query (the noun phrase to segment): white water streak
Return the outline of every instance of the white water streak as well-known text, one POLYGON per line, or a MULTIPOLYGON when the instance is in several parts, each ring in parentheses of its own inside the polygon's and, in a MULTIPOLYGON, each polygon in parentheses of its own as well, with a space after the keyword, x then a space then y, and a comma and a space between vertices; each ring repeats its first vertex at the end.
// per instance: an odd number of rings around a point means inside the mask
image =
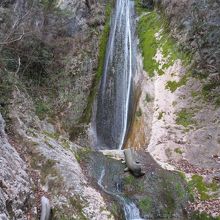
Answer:
MULTIPOLYGON (((125 45, 126 51, 125 56, 126 62, 127 60, 128 54, 129 52, 129 70, 125 72, 127 73, 127 85, 126 98, 124 115, 123 122, 123 128, 121 140, 118 149, 120 150, 122 149, 126 134, 127 128, 128 116, 129 102, 131 86, 132 70, 132 57, 131 34, 131 29, 130 22, 131 24, 130 17, 130 4, 129 0, 126 0, 126 9, 125 7, 126 13, 126 36, 125 45)), ((127 70, 127 65, 126 66, 126 70, 127 70)), ((127 62, 125 63, 127 64, 127 62)))
POLYGON ((105 187, 103 185, 103 181, 105 174, 105 169, 103 166, 100 177, 98 181, 98 184, 104 192, 108 194, 117 198, 123 207, 123 208, 125 215, 125 219, 128 220, 142 220, 141 216, 140 218, 140 213, 138 208, 137 207, 133 202, 126 200, 123 196, 109 191, 105 189, 105 187))

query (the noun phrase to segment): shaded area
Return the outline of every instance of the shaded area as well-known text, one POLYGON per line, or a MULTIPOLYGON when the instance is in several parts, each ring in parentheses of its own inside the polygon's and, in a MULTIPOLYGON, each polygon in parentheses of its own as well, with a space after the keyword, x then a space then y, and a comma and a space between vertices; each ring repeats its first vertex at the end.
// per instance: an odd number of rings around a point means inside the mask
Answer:
MULTIPOLYGON (((143 169, 146 174, 140 178, 135 178, 129 173, 124 173, 125 165, 118 161, 106 157, 98 152, 91 152, 87 155, 87 159, 83 163, 87 174, 92 182, 96 183, 99 181, 103 168, 105 169, 105 175, 103 176, 102 183, 104 190, 123 197, 123 198, 132 202, 139 208, 142 217, 145 219, 153 218, 154 219, 160 218, 179 219, 187 219, 186 213, 184 210, 189 199, 189 194, 187 190, 187 185, 185 181, 179 173, 163 170, 152 158, 148 153, 141 151, 137 155, 138 159, 143 166, 143 169)), ((117 201, 117 197, 113 195, 112 199, 117 201)))

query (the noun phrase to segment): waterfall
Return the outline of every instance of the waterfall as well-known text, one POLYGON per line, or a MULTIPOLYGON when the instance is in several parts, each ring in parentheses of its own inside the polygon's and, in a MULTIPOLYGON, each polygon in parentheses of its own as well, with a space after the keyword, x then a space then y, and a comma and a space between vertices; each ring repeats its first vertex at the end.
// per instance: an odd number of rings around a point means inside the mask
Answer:
POLYGON ((135 204, 136 203, 134 203, 126 198, 123 197, 123 195, 121 195, 121 191, 120 187, 117 186, 120 184, 116 184, 116 192, 112 192, 107 190, 103 185, 103 181, 105 176, 105 169, 103 166, 101 173, 99 180, 98 179, 98 184, 104 192, 116 198, 119 202, 122 205, 126 220, 142 220, 141 216, 140 218, 140 214, 139 210, 135 204))
MULTIPOLYGON (((133 77, 136 71, 136 52, 137 42, 135 34, 134 2, 130 0, 116 0, 116 4, 115 9, 112 15, 110 35, 106 52, 102 78, 100 85, 95 111, 94 128, 96 143, 98 149, 122 149, 124 144, 132 111, 132 85, 133 77)), ((118 187, 119 183, 116 183, 116 189, 112 191, 105 188, 103 182, 105 175, 105 169, 104 166, 98 180, 98 184, 104 192, 116 198, 123 208, 124 213, 126 220, 137 220, 141 219, 139 210, 134 202, 123 196, 120 187, 118 187)))
POLYGON ((97 144, 99 148, 116 149, 122 149, 124 141, 126 136, 128 125, 130 121, 131 108, 130 108, 132 92, 132 79, 136 69, 136 38, 134 32, 135 23, 134 14, 134 2, 129 0, 117 0, 116 5, 111 22, 111 29, 106 53, 105 62, 103 70, 103 74, 97 98, 96 119, 96 129, 97 144))

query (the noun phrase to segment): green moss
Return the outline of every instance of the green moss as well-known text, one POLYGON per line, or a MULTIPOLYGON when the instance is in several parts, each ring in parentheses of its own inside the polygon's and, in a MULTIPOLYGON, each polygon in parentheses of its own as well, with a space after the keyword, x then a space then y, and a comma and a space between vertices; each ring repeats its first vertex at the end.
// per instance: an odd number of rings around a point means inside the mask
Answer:
POLYGON ((175 148, 174 151, 175 152, 178 154, 182 154, 184 152, 179 148, 175 148))
POLYGON ((49 137, 53 139, 58 140, 60 136, 60 134, 56 132, 53 132, 43 131, 44 134, 49 137))
POLYGON ((41 0, 40 2, 47 10, 50 9, 54 9, 56 7, 58 0, 41 0))
POLYGON ((146 102, 150 102, 154 99, 147 93, 146 93, 145 100, 146 102))
POLYGON ((75 152, 75 156, 78 162, 80 162, 84 161, 88 159, 89 155, 91 152, 91 148, 85 147, 84 148, 78 149, 76 153, 75 152))
POLYGON ((220 107, 220 98, 218 97, 215 101, 215 103, 216 107, 220 107))
POLYGON ((163 116, 165 113, 166 112, 160 112, 158 116, 158 120, 161 120, 163 116))
POLYGON ((165 204, 166 209, 164 210, 163 211, 163 216, 166 217, 171 217, 176 207, 176 205, 175 200, 173 196, 172 191, 167 190, 163 192, 163 195, 164 201, 166 205, 165 204))
POLYGON ((138 25, 137 29, 140 42, 140 47, 142 51, 143 61, 143 65, 144 69, 148 72, 149 76, 154 76, 154 71, 159 69, 158 68, 158 64, 154 59, 154 57, 156 53, 159 46, 157 41, 155 37, 155 34, 159 31, 161 27, 158 14, 155 12, 150 12, 150 13, 146 15, 141 17, 138 23, 138 25))
POLYGON ((62 139, 61 143, 64 149, 68 149, 66 150, 70 149, 70 142, 66 139, 62 139))
POLYGON ((194 98, 198 96, 199 96, 200 93, 196 91, 192 91, 191 94, 192 97, 194 98))
POLYGON ((90 92, 87 102, 87 106, 80 121, 82 123, 89 123, 91 117, 92 107, 97 91, 99 82, 101 78, 104 66, 105 56, 106 51, 107 47, 108 39, 110 31, 110 17, 112 9, 112 5, 111 3, 107 3, 105 11, 106 15, 106 22, 104 28, 104 29, 100 38, 99 47, 98 66, 98 70, 97 68, 96 74, 93 80, 92 86, 90 92))
POLYGON ((211 192, 215 192, 219 188, 217 184, 213 182, 213 183, 208 184, 203 181, 203 177, 198 175, 193 175, 191 180, 190 180, 188 184, 189 184, 190 189, 192 190, 196 188, 200 196, 200 199, 204 201, 205 200, 207 200, 211 198, 210 193, 209 195, 210 190, 211 192))
POLYGON ((190 113, 185 109, 183 109, 183 110, 177 113, 176 123, 179 125, 181 125, 185 127, 187 127, 192 124, 194 123, 193 118, 192 120, 193 115, 194 114, 190 113))
POLYGON ((174 81, 168 81, 165 88, 170 90, 172 92, 176 91, 178 88, 184 85, 186 85, 187 82, 189 77, 189 74, 185 74, 178 82, 174 81))
POLYGON ((220 85, 216 82, 212 82, 205 84, 202 89, 202 94, 205 96, 209 96, 211 92, 219 86, 220 85))
POLYGON ((204 100, 209 102, 212 101, 218 109, 219 106, 220 108, 220 100, 219 95, 216 89, 219 88, 219 84, 218 81, 215 81, 207 83, 203 86, 202 91, 202 96, 204 99, 204 100))
POLYGON ((76 211, 78 215, 78 219, 83 220, 87 220, 86 216, 84 215, 83 211, 84 205, 83 207, 82 202, 80 198, 78 197, 71 197, 69 200, 71 205, 73 206, 76 211))
POLYGON ((146 12, 146 7, 145 9, 142 5, 142 1, 140 0, 135 0, 135 7, 137 15, 140 16, 141 14, 146 12))
POLYGON ((214 217, 208 215, 208 214, 201 212, 203 213, 195 212, 197 213, 193 213, 191 216, 191 219, 196 220, 220 220, 220 216, 218 217, 214 217))
POLYGON ((136 115, 137 117, 141 117, 142 115, 142 111, 139 107, 138 111, 136 111, 136 115))
POLYGON ((10 131, 11 119, 9 115, 9 112, 10 100, 12 96, 13 89, 13 85, 12 84, 7 77, 8 77, 7 75, 3 76, 3 74, 0 69, 0 111, 5 121, 6 125, 6 129, 10 131))
MULTIPOLYGON (((115 218, 116 219, 123 219, 123 212, 122 212, 120 204, 116 203, 118 202, 112 201, 111 202, 109 205, 109 208, 108 209, 112 214, 115 218)), ((110 218, 111 220, 111 215, 110 218)))
POLYGON ((36 114, 39 118, 40 119, 42 120, 46 118, 46 117, 51 111, 50 107, 49 106, 47 102, 46 104, 46 102, 42 100, 39 100, 35 102, 35 110, 36 114))
POLYGON ((129 174, 130 175, 125 176, 123 180, 125 189, 125 191, 127 194, 134 193, 139 193, 144 191, 144 182, 140 179, 135 178, 133 175, 129 174))
POLYGON ((152 205, 152 200, 151 198, 146 196, 147 197, 142 198, 139 202, 139 208, 144 212, 142 213, 147 214, 151 211, 153 204, 152 205))
POLYGON ((191 55, 184 52, 178 47, 174 39, 170 36, 168 28, 168 23, 165 17, 161 16, 155 11, 150 11, 142 7, 140 0, 136 0, 136 9, 137 13, 140 17, 139 18, 138 25, 137 29, 140 42, 140 47, 142 52, 143 60, 143 64, 144 68, 151 77, 155 75, 155 70, 160 76, 165 72, 162 70, 168 67, 173 64, 175 60, 180 59, 185 65, 189 64, 191 59, 191 55), (160 70, 159 65, 154 58, 158 48, 162 49, 162 55, 166 58, 166 62, 160 70), (155 34, 160 33, 160 36, 156 39, 155 34))
POLYGON ((175 183, 175 189, 179 199, 184 199, 184 198, 186 194, 186 190, 182 187, 180 183, 175 183))
POLYGON ((101 78, 103 70, 104 65, 105 57, 107 46, 108 39, 110 31, 110 18, 112 7, 112 6, 109 2, 106 7, 106 23, 104 27, 104 28, 100 41, 99 48, 99 52, 98 65, 97 76, 98 80, 101 78))
POLYGON ((44 143, 49 147, 53 149, 54 149, 54 147, 49 141, 47 138, 45 138, 44 143))

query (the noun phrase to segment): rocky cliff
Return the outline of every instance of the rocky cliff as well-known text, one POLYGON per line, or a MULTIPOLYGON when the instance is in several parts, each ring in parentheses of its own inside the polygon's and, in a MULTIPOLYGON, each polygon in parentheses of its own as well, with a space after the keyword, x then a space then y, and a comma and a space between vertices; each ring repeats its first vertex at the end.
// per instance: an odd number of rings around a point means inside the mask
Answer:
MULTIPOLYGON (((0 163, 0 219, 37 219, 40 215, 40 200, 43 195, 51 202, 53 219, 114 219, 123 218, 121 211, 110 203, 108 198, 99 192, 97 186, 91 180, 101 167, 101 158, 98 154, 100 164, 93 161, 95 167, 92 171, 79 165, 89 152, 91 143, 88 137, 88 131, 92 107, 102 70, 109 30, 110 15, 113 1, 97 0, 30 0, 2 0, 0 4, 0 163)), ((135 112, 128 136, 127 145, 147 151, 141 156, 144 163, 148 151, 163 168, 179 170, 185 173, 189 184, 190 193, 195 193, 195 201, 188 206, 188 210, 205 212, 215 217, 220 215, 219 204, 219 184, 220 174, 219 167, 220 153, 219 149, 220 137, 219 125, 220 101, 219 96, 220 40, 220 8, 218 0, 197 1, 189 0, 174 1, 168 0, 153 1, 149 0, 136 0, 137 24, 137 32, 139 39, 138 70, 135 79, 135 112)), ((148 175, 151 185, 156 172, 150 158, 146 166, 147 174, 141 181, 126 175, 125 191, 139 202, 140 211, 148 216, 150 207, 153 216, 157 216, 159 202, 171 209, 164 209, 166 216, 172 216, 176 198, 183 197, 185 206, 185 179, 180 189, 174 179, 168 181, 166 173, 155 165, 164 178, 156 177, 155 187, 160 186, 153 196, 148 186, 148 175), (165 184, 167 190, 161 191, 165 184), (149 203, 153 198, 155 205, 149 203), (165 199, 155 203, 161 197, 165 199), (144 194, 147 189, 148 194, 144 194)), ((108 177, 105 185, 115 183, 108 177)), ((181 203, 177 201, 178 208, 183 212, 181 203)))
POLYGON ((202 213, 206 212, 215 217, 219 215, 219 206, 220 202, 219 197, 219 157, 220 159, 219 142, 220 133, 219 126, 219 91, 220 87, 219 80, 219 26, 219 1, 165 1, 137 1, 136 5, 136 9, 139 16, 137 31, 140 39, 139 46, 142 56, 142 60, 140 57, 140 66, 143 66, 143 73, 140 68, 137 86, 137 91, 141 91, 138 99, 136 112, 128 139, 128 145, 138 148, 145 146, 146 151, 150 153, 159 164, 167 169, 175 169, 183 171, 189 177, 188 182, 194 185, 198 196, 190 207, 202 213), (197 188, 199 184, 203 184, 205 191, 197 188), (210 185, 216 184, 216 189, 208 189, 210 185))
MULTIPOLYGON (((100 48, 105 44, 111 5, 101 1, 22 1, 1 1, 0 6, 0 48, 1 52, 0 63, 0 109, 4 118, 0 117, 1 145, 0 205, 1 219, 37 219, 40 213, 40 199, 43 194, 50 200, 53 211, 53 219, 69 218, 74 219, 109 219, 113 218, 107 208, 106 203, 98 191, 89 186, 76 158, 77 150, 81 147, 75 143, 70 142, 69 137, 73 140, 86 129, 91 107, 92 91, 97 82, 98 63, 103 62, 103 53, 100 48)), ((87 139, 83 138, 83 147, 87 145, 87 139)))

